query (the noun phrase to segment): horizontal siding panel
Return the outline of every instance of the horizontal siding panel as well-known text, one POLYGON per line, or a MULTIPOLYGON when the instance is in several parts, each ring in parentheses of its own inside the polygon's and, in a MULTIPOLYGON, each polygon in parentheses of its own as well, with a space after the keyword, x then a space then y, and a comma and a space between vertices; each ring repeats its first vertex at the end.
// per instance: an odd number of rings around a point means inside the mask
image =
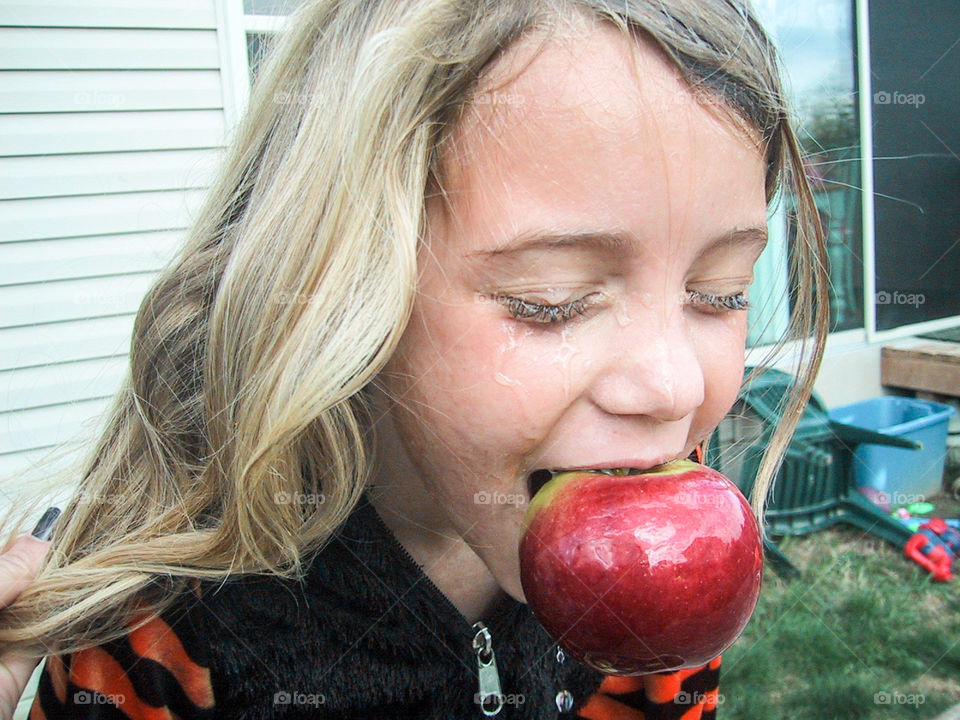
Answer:
POLYGON ((0 28, 0 70, 70 70, 211 69, 219 69, 219 50, 216 30, 84 29, 45 28, 0 28))
POLYGON ((136 313, 158 270, 172 257, 200 209, 221 158, 226 136, 216 0, 0 0, 0 255, 0 496, 0 502, 39 491, 40 482, 52 475, 44 459, 76 460, 98 435, 127 370, 129 344, 136 313), (24 471, 14 487, 4 486, 4 477, 24 471), (22 480, 34 471, 39 484, 22 480), (65 455, 63 447, 78 449, 65 455))
POLYGON ((96 318, 86 318, 37 326, 25 326, 0 329, 0 371, 75 361, 84 359, 128 354, 135 318, 134 314, 96 318))
POLYGON ((81 278, 93 276, 157 271, 171 258, 184 237, 183 230, 151 233, 130 234, 7 243, 0 243, 0 286, 81 278))
POLYGON ((0 373, 0 412, 24 410, 50 405, 74 402, 114 395, 119 388, 127 370, 128 360, 126 356, 91 360, 60 365, 16 370, 0 373))
MULTIPOLYGON (((58 448, 47 448, 4 454, 0 454, 0 513, 5 513, 12 504, 17 512, 27 510, 26 503, 44 501, 36 510, 31 521, 27 523, 27 532, 45 508, 55 504, 62 509, 77 490, 81 463, 85 457, 82 446, 70 446, 70 451, 58 448)), ((23 715, 24 720, 29 716, 23 715)))
POLYGON ((44 198, 5 201, 4 206, 4 221, 0 226, 0 242, 63 237, 72 237, 165 230, 176 230, 188 227, 196 216, 207 191, 196 190, 125 194, 90 197, 44 198))
POLYGON ((194 0, 71 0, 0 0, 0 24, 31 27, 150 28, 214 29, 216 25, 216 16, 213 2, 194 0))
MULTIPOLYGON (((78 463, 83 461, 84 451, 93 441, 93 437, 87 437, 83 441, 61 447, 45 447, 0 455, 0 502, 27 491, 34 497, 45 495, 52 490, 59 491, 59 485, 50 488, 51 480, 56 481, 55 474, 71 470, 79 473, 78 463)), ((79 477, 68 478, 71 482, 64 493, 56 492, 60 499, 66 499, 75 492, 79 477)))
POLYGON ((113 401, 112 397, 15 412, 0 413, 0 454, 19 452, 56 445, 66 442, 77 442, 88 439, 102 427, 113 401))
POLYGON ((81 155, 38 155, 22 157, 0 158, 0 200, 7 199, 136 192, 167 190, 171 188, 205 188, 211 183, 222 156, 221 149, 202 149, 120 153, 100 153, 81 155))
POLYGON ((51 155, 71 153, 86 153, 210 148, 223 146, 225 138, 224 116, 222 110, 187 110, 183 111, 106 112, 56 114, 0 114, 0 156, 51 155))
POLYGON ((0 113, 79 112, 184 109, 209 109, 223 107, 219 72, 215 70, 170 70, 166 71, 78 71, 70 72, 28 71, 0 73, 0 113))
POLYGON ((126 314, 136 312, 152 282, 155 273, 104 278, 96 278, 7 287, 0 288, 0 327, 15 327, 92 317, 126 314))

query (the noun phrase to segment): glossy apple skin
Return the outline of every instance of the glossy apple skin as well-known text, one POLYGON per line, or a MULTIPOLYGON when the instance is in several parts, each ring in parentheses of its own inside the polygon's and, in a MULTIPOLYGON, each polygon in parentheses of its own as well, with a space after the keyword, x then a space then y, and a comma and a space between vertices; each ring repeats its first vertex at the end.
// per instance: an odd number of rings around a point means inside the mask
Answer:
POLYGON ((529 608, 551 636, 573 657, 605 674, 636 675, 701 666, 717 657, 738 638, 753 612, 760 590, 763 560, 760 528, 745 498, 734 484, 717 471, 690 461, 675 461, 641 474, 617 476, 583 472, 560 473, 539 490, 529 506, 520 547, 521 580, 529 608))

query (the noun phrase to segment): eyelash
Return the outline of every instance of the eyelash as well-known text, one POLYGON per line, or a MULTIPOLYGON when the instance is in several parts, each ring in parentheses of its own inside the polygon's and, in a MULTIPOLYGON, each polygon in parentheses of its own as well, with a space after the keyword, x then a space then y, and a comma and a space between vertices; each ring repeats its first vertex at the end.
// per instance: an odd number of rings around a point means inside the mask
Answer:
MULTIPOLYGON (((505 306, 509 313, 516 319, 546 324, 565 323, 577 316, 583 315, 590 304, 590 296, 559 304, 536 303, 517 297, 497 294, 496 301, 505 306)), ((705 305, 719 312, 748 310, 749 303, 743 291, 730 295, 719 295, 697 291, 686 291, 685 296, 687 300, 696 305, 705 305)))
POLYGON ((697 291, 687 291, 685 294, 687 298, 692 304, 699 305, 706 305, 718 311, 741 311, 749 309, 749 303, 743 291, 730 295, 718 295, 697 291))
POLYGON ((528 320, 546 324, 563 323, 567 322, 575 316, 583 315, 589 303, 589 296, 560 304, 548 304, 536 303, 513 296, 500 295, 496 297, 497 301, 504 305, 513 317, 522 320, 528 320))

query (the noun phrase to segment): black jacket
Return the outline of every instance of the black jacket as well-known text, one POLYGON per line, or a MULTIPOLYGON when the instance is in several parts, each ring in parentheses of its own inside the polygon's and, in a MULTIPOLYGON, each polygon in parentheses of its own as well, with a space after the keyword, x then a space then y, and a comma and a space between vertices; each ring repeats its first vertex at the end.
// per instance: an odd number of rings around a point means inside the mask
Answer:
MULTIPOLYGON (((210 718, 443 719, 484 718, 478 699, 478 656, 473 644, 477 633, 406 552, 365 499, 311 563, 304 582, 285 581, 271 576, 243 576, 184 599, 172 609, 123 639, 70 656, 49 658, 35 702, 45 718, 92 718, 140 720, 210 718)), ((663 711, 650 705, 641 689, 602 700, 615 710, 601 716, 598 703, 602 675, 564 656, 525 606, 506 596, 484 622, 489 631, 504 704, 497 718, 639 717, 633 709, 643 707, 649 720, 677 716, 690 709, 689 702, 663 711)), ((689 697, 715 686, 717 669, 687 678, 682 686, 689 697)))

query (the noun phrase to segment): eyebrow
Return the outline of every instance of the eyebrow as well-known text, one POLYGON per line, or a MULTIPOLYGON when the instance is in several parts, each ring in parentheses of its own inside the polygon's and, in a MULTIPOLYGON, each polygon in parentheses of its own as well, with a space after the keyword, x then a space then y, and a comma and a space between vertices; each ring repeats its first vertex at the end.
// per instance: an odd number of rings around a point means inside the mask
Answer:
POLYGON ((491 257, 510 256, 537 250, 550 250, 571 247, 577 249, 593 250, 611 253, 622 251, 630 244, 629 235, 622 233, 597 232, 585 230, 570 232, 532 232, 522 233, 501 246, 490 250, 480 250, 469 253, 469 256, 491 257))
MULTIPOLYGON (((486 259, 509 257, 532 251, 570 248, 599 252, 611 255, 621 253, 633 243, 633 236, 625 232, 600 232, 586 230, 570 232, 534 232, 522 233, 503 245, 489 250, 480 250, 468 253, 468 257, 480 257, 486 259)), ((751 246, 761 249, 768 243, 768 232, 766 226, 756 226, 747 228, 734 228, 723 233, 710 240, 700 254, 733 246, 751 246)))
POLYGON ((768 231, 766 226, 754 226, 746 228, 734 228, 712 239, 701 251, 701 255, 713 251, 735 246, 741 246, 747 249, 756 249, 761 252, 768 242, 768 231))

